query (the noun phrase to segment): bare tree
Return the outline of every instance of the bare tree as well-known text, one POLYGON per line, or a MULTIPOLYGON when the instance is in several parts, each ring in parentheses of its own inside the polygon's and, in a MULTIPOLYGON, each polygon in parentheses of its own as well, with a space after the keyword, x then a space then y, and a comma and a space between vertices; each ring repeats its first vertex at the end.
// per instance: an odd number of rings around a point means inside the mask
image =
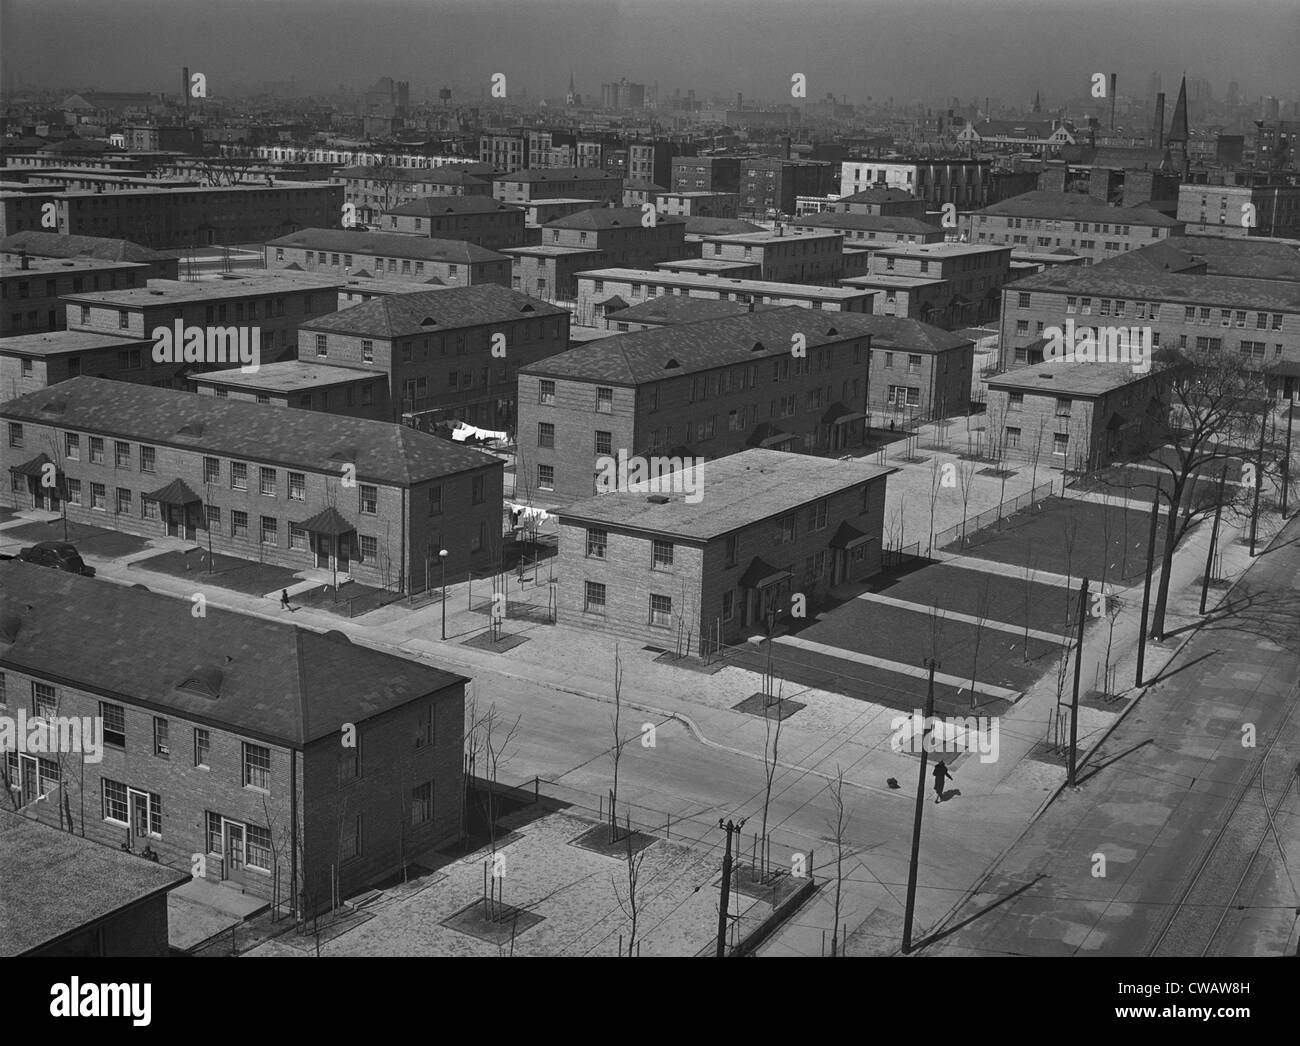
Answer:
POLYGON ((610 793, 610 823, 609 840, 611 844, 617 839, 617 804, 619 769, 623 747, 626 742, 621 735, 621 696, 622 674, 621 659, 618 642, 616 643, 614 658, 614 675, 613 680, 614 710, 611 721, 614 742, 611 751, 611 757, 613 772, 613 786, 610 793))
POLYGON ((764 714, 765 720, 765 736, 764 759, 765 785, 761 831, 761 842, 760 846, 763 874, 767 873, 766 853, 768 836, 767 829, 771 795, 776 770, 779 764, 778 759, 779 742, 783 720, 783 681, 776 699, 776 724, 773 730, 770 701, 765 700, 764 714))
POLYGON ((834 820, 827 825, 831 830, 836 849, 836 878, 833 908, 834 926, 832 936, 832 958, 838 955, 841 943, 839 939, 843 872, 844 845, 846 826, 846 812, 843 791, 843 769, 837 764, 835 779, 830 785, 834 814, 834 820))
POLYGON ((629 814, 627 819, 625 836, 627 844, 626 866, 627 884, 625 895, 620 893, 617 881, 611 877, 617 903, 630 922, 630 927, 627 945, 627 957, 636 956, 638 921, 642 901, 638 892, 641 867, 647 852, 647 848, 635 849, 629 814))
POLYGON ((990 597, 991 577, 986 574, 977 605, 977 619, 975 630, 971 680, 970 708, 974 709, 978 706, 977 688, 977 681, 979 662, 979 656, 983 635, 986 630, 990 605, 990 597))
POLYGON ((497 828, 496 821, 498 815, 497 796, 500 768, 510 759, 509 747, 514 743, 522 716, 517 716, 513 723, 507 725, 492 703, 480 721, 482 750, 485 757, 487 772, 486 817, 492 855, 496 853, 497 828))
POLYGON ((973 490, 974 478, 978 468, 978 462, 974 460, 964 460, 959 462, 957 470, 957 477, 962 504, 962 533, 961 538, 963 548, 966 540, 966 525, 969 515, 968 511, 969 501, 973 490))
POLYGON ((943 468, 937 454, 931 459, 930 486, 927 493, 929 506, 929 539, 927 555, 932 554, 934 541, 936 508, 940 493, 943 468))

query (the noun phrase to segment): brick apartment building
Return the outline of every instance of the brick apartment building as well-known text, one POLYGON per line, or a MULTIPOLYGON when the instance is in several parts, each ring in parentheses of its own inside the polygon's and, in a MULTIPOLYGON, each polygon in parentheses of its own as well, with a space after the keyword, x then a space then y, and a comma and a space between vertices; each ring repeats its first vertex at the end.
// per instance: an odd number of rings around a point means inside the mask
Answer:
POLYGON ((590 199, 611 207, 622 206, 622 179, 603 170, 578 168, 526 169, 493 177, 493 196, 502 202, 519 204, 541 199, 574 198, 590 199))
POLYGON ((194 618, 190 601, 13 562, 0 564, 0 672, 5 683, 0 708, 6 715, 99 717, 103 723, 103 759, 95 764, 72 752, 48 758, 9 752, 4 760, 9 799, 25 816, 111 848, 156 854, 161 864, 193 874, 196 864, 203 877, 307 915, 332 907, 331 882, 342 899, 401 870, 420 855, 459 839, 465 677, 350 643, 338 631, 324 634, 214 608, 194 618))
POLYGON ((945 239, 945 230, 916 217, 854 213, 825 212, 820 214, 805 215, 792 219, 786 226, 791 232, 803 234, 833 232, 842 235, 845 246, 885 246, 901 243, 942 243, 945 239))
POLYGON ((609 268, 585 271, 576 274, 577 298, 574 308, 575 322, 588 326, 602 324, 605 314, 656 297, 674 295, 712 300, 727 300, 758 304, 795 305, 816 310, 871 312, 874 292, 844 287, 783 283, 660 270, 609 268))
POLYGON ((779 231, 705 237, 702 241, 702 259, 754 263, 760 264, 760 277, 763 281, 831 285, 844 276, 843 236, 834 231, 792 232, 779 231))
POLYGON ((172 537, 222 553, 327 576, 351 577, 364 584, 404 591, 424 590, 427 560, 448 549, 447 569, 453 573, 488 567, 501 532, 502 460, 405 426, 301 410, 274 410, 266 406, 83 376, 0 405, 7 431, 0 464, 12 480, 1 501, 8 507, 63 511, 69 520, 152 538, 172 537), (42 484, 48 462, 56 465, 56 485, 42 484))
POLYGON ((676 156, 672 158, 669 188, 671 192, 702 191, 716 193, 739 194, 741 181, 741 156, 676 156))
POLYGON ((602 455, 690 454, 715 459, 753 446, 832 454, 859 444, 863 437, 869 333, 842 323, 840 317, 792 307, 618 335, 556 355, 519 371, 518 486, 545 500, 567 501, 595 494, 596 459, 602 455), (793 357, 796 335, 802 335, 806 357, 793 357))
POLYGON ((991 245, 951 243, 901 245, 875 250, 869 256, 869 275, 841 281, 844 286, 878 290, 874 310, 879 314, 913 318, 948 329, 987 322, 997 317, 1001 301, 1001 289, 1011 278, 1011 248, 991 245))
POLYGON ((840 191, 841 199, 872 188, 897 188, 925 201, 931 209, 937 209, 946 203, 952 203, 962 210, 981 207, 990 202, 992 187, 992 160, 986 159, 941 158, 935 159, 872 160, 868 159, 845 160, 841 164, 840 191))
POLYGON ((1179 186, 1177 218, 1183 223, 1189 235, 1244 237, 1300 238, 1300 186, 1286 180, 1255 184, 1237 185, 1184 183, 1179 186))
POLYGON ((1022 460, 1035 460, 1044 467, 1086 472, 1154 449, 1169 405, 1158 365, 1147 373, 1135 372, 1130 364, 1051 361, 1033 366, 1020 367, 989 378, 987 405, 989 452, 1022 460))
POLYGON ((381 421, 395 421, 389 397, 387 375, 345 367, 326 365, 296 359, 262 366, 255 372, 245 374, 239 366, 190 376, 188 384, 197 394, 280 407, 289 407, 381 421))
POLYGON ((967 338, 913 319, 883 316, 855 317, 851 318, 853 328, 870 331, 872 348, 869 353, 868 406, 871 411, 901 417, 908 421, 937 419, 966 413, 970 407, 973 373, 974 342, 967 338))
POLYGON ((1035 344, 1046 336, 1047 327, 1064 328, 1068 319, 1077 329, 1106 327, 1151 328, 1152 347, 1225 352, 1241 360, 1243 366, 1267 371, 1271 394, 1290 399, 1300 393, 1300 284, 1290 280, 1140 270, 1128 265, 1108 264, 1085 268, 1059 268, 1022 279, 1003 290, 1000 364, 1004 369, 1036 361, 1035 344))
POLYGON ((7 254, 0 256, 0 335, 7 336, 19 334, 65 330, 65 311, 59 299, 89 289, 143 287, 148 269, 136 263, 103 261, 87 258, 50 258, 7 254))
POLYGON ((686 192, 660 192, 655 194, 654 203, 657 210, 663 214, 687 217, 704 217, 737 218, 739 195, 732 193, 693 191, 686 192))
POLYGON ((405 203, 384 213, 381 221, 384 231, 417 235, 446 240, 463 241, 491 250, 520 246, 525 243, 525 213, 522 207, 502 203, 489 197, 477 196, 464 197, 442 196, 405 203))
POLYGON ((389 407, 388 421, 412 414, 424 427, 456 419, 491 431, 513 430, 516 420, 517 371, 523 367, 568 349, 570 318, 567 310, 492 284, 388 296, 303 323, 299 332, 298 356, 302 366, 320 364, 386 376, 384 399, 389 407))
MULTIPOLYGON (((254 277, 225 281, 153 281, 146 287, 112 291, 72 293, 62 296, 69 332, 89 332, 152 341, 154 330, 160 326, 172 330, 178 320, 188 327, 259 327, 262 362, 292 358, 298 324, 307 319, 335 311, 341 279, 324 278, 304 280, 296 274, 283 278, 273 273, 260 273, 254 277)), ((211 368, 201 364, 157 364, 148 351, 139 360, 129 357, 134 366, 122 368, 108 375, 126 380, 175 385, 188 373, 211 368)))
POLYGON ((505 255, 461 241, 419 237, 397 233, 373 233, 323 228, 312 228, 268 241, 264 248, 266 269, 294 268, 310 273, 335 276, 375 276, 456 286, 493 283, 509 287, 510 259, 505 255))
POLYGON ((99 237, 125 237, 150 248, 261 242, 303 228, 336 226, 342 214, 344 187, 321 182, 287 182, 282 184, 140 189, 111 192, 62 192, 53 194, 58 233, 99 237))
POLYGON ((512 289, 528 294, 545 301, 574 301, 577 295, 577 275, 583 272, 608 266, 610 259, 607 251, 594 249, 553 245, 537 245, 518 248, 507 248, 503 252, 512 258, 512 289))
POLYGON ((1115 207, 1083 194, 1035 191, 996 203, 961 219, 968 243, 1008 244, 1035 250, 1066 247, 1087 258, 1094 264, 1172 236, 1184 236, 1185 224, 1147 206, 1115 207))
POLYGON ((358 221, 368 225, 375 222, 385 210, 430 197, 492 197, 491 165, 473 164, 447 164, 436 168, 412 169, 369 165, 340 168, 332 174, 330 181, 344 186, 344 202, 354 204, 358 221))
POLYGON ((649 268, 658 262, 675 260, 691 256, 691 251, 684 242, 686 223, 683 218, 672 216, 657 216, 653 225, 643 225, 643 212, 638 208, 611 207, 590 209, 550 221, 541 230, 541 245, 605 251, 612 266, 628 268, 649 268))
POLYGON ((148 279, 179 279, 179 259, 127 240, 92 236, 69 236, 51 232, 26 231, 12 234, 0 240, 0 254, 18 256, 21 251, 31 257, 69 259, 88 258, 117 263, 128 262, 143 266, 141 282, 148 279))
POLYGON ((146 384, 176 384, 177 367, 170 364, 154 364, 151 355, 154 340, 122 337, 99 332, 58 330, 51 332, 20 335, 0 339, 0 401, 45 388, 80 374, 146 384))
POLYGON ((873 187, 839 198, 828 204, 825 213, 872 215, 882 217, 908 217, 924 220, 927 213, 927 203, 908 192, 897 188, 873 187))
POLYGON ((783 214, 794 214, 796 210, 796 197, 803 195, 822 196, 835 192, 839 183, 839 167, 829 162, 754 156, 743 158, 740 165, 739 204, 740 212, 748 215, 783 214))
POLYGON ((777 627, 789 612, 792 594, 801 593, 815 609, 832 586, 866 579, 880 570, 886 478, 894 470, 858 461, 815 459, 768 450, 751 449, 705 463, 698 470, 700 501, 690 504, 682 492, 607 492, 560 509, 557 620, 563 625, 629 637, 639 643, 710 651, 767 632, 769 620, 777 627))

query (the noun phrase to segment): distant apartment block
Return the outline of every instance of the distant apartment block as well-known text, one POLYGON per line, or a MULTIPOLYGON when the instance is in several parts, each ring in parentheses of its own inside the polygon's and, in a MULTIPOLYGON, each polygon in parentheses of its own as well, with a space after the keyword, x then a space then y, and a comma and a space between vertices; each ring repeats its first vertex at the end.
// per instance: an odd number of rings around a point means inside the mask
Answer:
POLYGON ((854 317, 854 328, 870 331, 872 348, 869 353, 868 406, 871 411, 904 417, 908 420, 930 420, 964 414, 969 410, 972 386, 974 343, 967 338, 912 319, 884 316, 854 317))
POLYGON ((741 213, 749 215, 785 214, 792 215, 796 212, 796 197, 801 196, 819 196, 834 192, 840 183, 838 166, 828 162, 767 157, 745 157, 740 163, 739 205, 741 213))
POLYGON ((262 366, 255 372, 246 373, 237 367, 190 376, 188 383, 197 394, 280 407, 291 407, 351 417, 383 421, 395 421, 388 393, 388 375, 294 359, 262 366))
POLYGON ((840 194, 842 198, 873 188, 897 188, 925 201, 933 209, 949 202, 964 210, 983 206, 990 201, 992 160, 945 158, 933 160, 846 160, 841 163, 840 194))
MULTIPOLYGON (((357 220, 363 225, 375 224, 384 211, 423 199, 448 196, 488 197, 492 195, 491 166, 475 164, 448 165, 431 168, 402 168, 389 165, 366 165, 341 168, 333 173, 331 181, 344 186, 344 202, 351 203, 356 209, 357 220)), ((337 221, 330 221, 327 226, 337 225, 337 221)))
POLYGON ((590 199, 611 207, 622 206, 622 179, 600 169, 568 168, 524 170, 493 176, 493 196, 502 202, 522 204, 541 199, 575 198, 590 199))
POLYGON ((30 257, 23 253, 13 254, 7 252, 0 256, 0 336, 63 330, 66 324, 61 297, 89 289, 142 287, 145 282, 148 267, 132 262, 113 262, 81 257, 71 258, 30 257))
POLYGON ((511 285, 513 289, 546 301, 574 301, 577 295, 577 274, 589 270, 607 267, 610 263, 609 252, 592 248, 551 245, 538 245, 518 248, 507 248, 503 252, 512 258, 511 285))
POLYGON ((908 192, 897 188, 873 187, 828 202, 824 213, 852 214, 925 219, 927 211, 927 201, 919 199, 908 192))
POLYGON ((985 322, 997 316, 1001 300, 1001 288, 1010 281, 1012 248, 991 245, 952 243, 903 244, 879 249, 870 253, 868 275, 843 280, 841 285, 878 291, 874 311, 878 314, 912 318, 944 328, 952 328, 985 322))
POLYGON ((1188 235, 1235 237, 1267 237, 1300 238, 1300 185, 1285 183, 1249 185, 1183 184, 1179 186, 1177 219, 1184 224, 1188 235))
POLYGON ((443 196, 414 201, 394 208, 383 215, 380 222, 384 231, 424 236, 437 239, 467 242, 491 250, 521 246, 525 243, 525 211, 517 206, 504 204, 488 197, 478 196, 461 197, 443 196))
POLYGON ((833 454, 859 444, 863 437, 869 333, 839 316, 786 307, 620 335, 574 348, 519 371, 518 488, 542 500, 567 501, 596 494, 597 458, 624 450, 628 455, 679 454, 717 458, 753 447, 833 454), (794 355, 797 335, 806 355, 794 355))
POLYGON ((614 267, 647 268, 661 261, 670 261, 688 257, 691 253, 684 240, 686 221, 680 217, 658 216, 651 212, 648 226, 646 215, 638 208, 594 208, 550 221, 541 230, 541 245, 604 251, 614 267))
POLYGON ((732 193, 693 191, 685 192, 661 192, 656 194, 654 201, 657 210, 664 214, 686 217, 704 217, 737 218, 739 195, 732 193))
POLYGON ((793 219, 785 226, 794 233, 819 233, 834 232, 843 235, 845 246, 862 246, 891 245, 901 243, 943 243, 946 236, 944 229, 916 217, 851 213, 825 212, 820 214, 804 215, 793 219))
POLYGON ((669 189, 673 192, 701 191, 739 195, 741 183, 741 156, 676 156, 672 158, 669 189))
POLYGON ((702 240, 702 260, 756 263, 760 265, 760 278, 765 281, 830 285, 844 276, 843 237, 838 231, 789 232, 782 229, 775 232, 768 232, 706 237, 702 240))
POLYGON ((271 240, 264 246, 266 269, 295 269, 314 274, 337 276, 373 276, 457 286, 493 283, 508 287, 510 278, 510 259, 505 255, 462 241, 418 237, 399 233, 369 233, 354 231, 313 228, 271 240))
POLYGON ((128 262, 143 266, 142 274, 145 279, 177 279, 179 275, 179 259, 123 239, 62 235, 50 232, 29 231, 11 234, 0 241, 0 253, 17 257, 22 252, 31 257, 58 258, 62 259, 89 258, 107 262, 128 262))

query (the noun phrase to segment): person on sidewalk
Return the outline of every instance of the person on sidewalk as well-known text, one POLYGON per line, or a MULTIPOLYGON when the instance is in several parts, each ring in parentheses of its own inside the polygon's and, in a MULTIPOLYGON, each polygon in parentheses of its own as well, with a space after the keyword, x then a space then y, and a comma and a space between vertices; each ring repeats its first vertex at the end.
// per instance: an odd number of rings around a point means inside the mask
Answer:
POLYGON ((944 761, 940 759, 933 770, 934 782, 934 788, 936 796, 935 801, 937 804, 943 800, 945 782, 953 776, 947 767, 944 761))
POLYGON ((280 603, 282 609, 292 609, 290 603, 287 591, 287 589, 282 589, 282 593, 280 603))

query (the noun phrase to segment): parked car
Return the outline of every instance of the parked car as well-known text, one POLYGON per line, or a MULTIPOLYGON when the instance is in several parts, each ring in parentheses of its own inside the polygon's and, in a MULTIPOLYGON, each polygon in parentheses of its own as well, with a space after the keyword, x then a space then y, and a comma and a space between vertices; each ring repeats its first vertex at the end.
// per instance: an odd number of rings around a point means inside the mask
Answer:
POLYGON ((20 550, 16 558, 23 561, 89 577, 95 577, 95 569, 85 564, 75 547, 71 543, 55 541, 46 541, 20 550))

